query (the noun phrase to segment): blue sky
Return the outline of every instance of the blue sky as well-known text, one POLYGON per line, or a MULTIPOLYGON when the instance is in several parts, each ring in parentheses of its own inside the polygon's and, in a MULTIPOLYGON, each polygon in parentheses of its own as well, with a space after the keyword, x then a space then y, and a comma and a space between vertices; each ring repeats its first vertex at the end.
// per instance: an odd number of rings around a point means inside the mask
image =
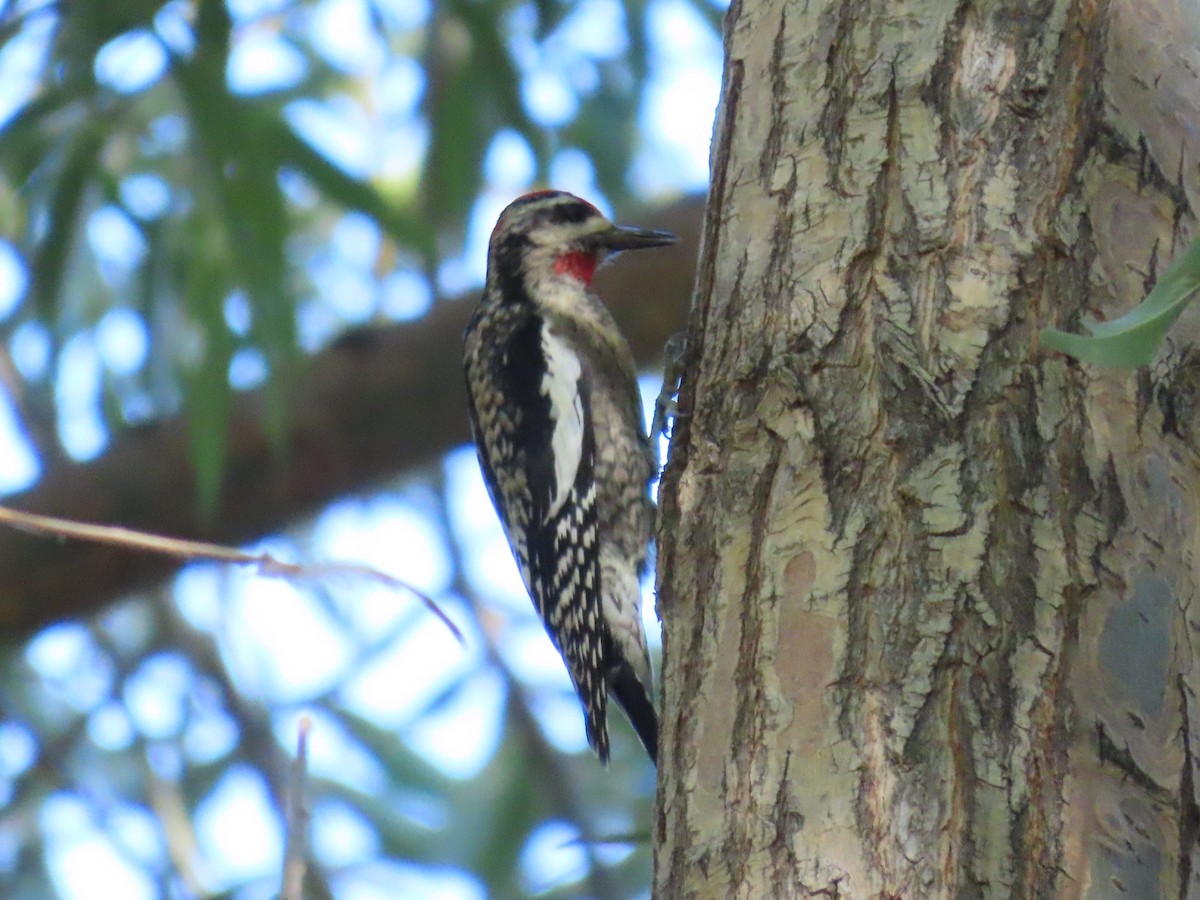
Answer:
MULTIPOLYGON (((454 539, 472 588, 489 601, 489 627, 502 628, 505 663, 536 697, 535 713, 551 743, 567 753, 585 749, 582 721, 564 670, 530 606, 481 481, 473 451, 463 447, 447 456, 442 469, 452 535, 441 534, 429 511, 440 502, 424 484, 400 482, 377 496, 337 502, 302 531, 265 540, 256 547, 283 559, 359 561, 404 579, 439 600, 467 635, 463 646, 409 597, 369 584, 330 584, 319 603, 308 589, 236 569, 196 565, 177 576, 173 595, 187 621, 212 633, 240 691, 276 710, 274 724, 284 745, 292 745, 306 701, 336 687, 339 703, 395 731, 447 773, 468 777, 487 761, 499 740, 504 681, 480 662, 482 640, 473 614, 453 592, 454 539), (469 687, 429 716, 422 711, 444 688, 465 677, 469 687)), ((48 629, 29 643, 24 659, 60 700, 87 714, 93 742, 114 751, 130 745, 136 735, 163 739, 163 756, 149 763, 166 781, 182 764, 216 758, 239 737, 218 703, 196 710, 190 665, 184 655, 163 651, 143 661, 117 704, 107 700, 110 683, 91 632, 71 622, 48 629), (165 740, 183 731, 184 760, 165 740)), ((363 177, 412 175, 420 164, 424 133, 416 112, 424 77, 414 61, 389 57, 371 30, 364 0, 326 0, 313 6, 307 33, 318 52, 344 70, 368 79, 377 120, 352 103, 300 101, 286 111, 293 126, 338 164, 363 177)), ((645 140, 632 169, 636 189, 648 198, 702 190, 720 75, 720 43, 683 0, 654 0, 646 11, 654 61, 641 112, 645 140)), ((49 372, 49 336, 29 322, 9 332, 8 352, 23 377, 54 377, 61 439, 71 455, 83 461, 102 454, 110 438, 101 408, 102 375, 130 375, 144 366, 150 349, 147 324, 130 310, 114 309, 66 342, 54 372, 49 372)), ((156 889, 141 867, 162 865, 167 853, 156 820, 142 807, 115 799, 102 829, 82 798, 65 793, 52 797, 40 814, 50 869, 63 898, 152 897, 156 889)), ((397 272, 378 287, 372 268, 379 235, 372 221, 348 213, 310 263, 317 296, 298 309, 301 340, 313 350, 344 328, 379 315, 402 321, 421 315, 433 300, 429 286, 411 273, 397 272)), ((250 879, 249 898, 275 892, 284 836, 261 779, 249 768, 228 771, 199 809, 195 874, 201 888, 216 890, 250 879)), ((345 873, 336 884, 341 898, 396 896, 483 897, 482 887, 464 872, 378 862, 372 829, 347 807, 327 803, 315 809, 313 842, 320 858, 345 873)), ((465 250, 438 271, 438 290, 451 295, 482 283, 487 236, 501 208, 531 185, 534 158, 521 137, 505 131, 486 152, 486 187, 467 224, 465 250)), ((273 0, 231 0, 239 30, 228 81, 239 93, 254 94, 292 83, 303 73, 304 59, 272 23, 273 0)), ((118 91, 139 92, 163 75, 163 45, 186 48, 188 4, 173 3, 155 21, 155 32, 121 36, 99 53, 95 77, 118 91)), ((526 73, 525 104, 536 121, 552 126, 572 115, 576 101, 569 73, 550 56, 523 52, 515 54, 526 73)), ((357 757, 336 723, 314 714, 310 767, 368 791, 385 790, 386 778, 371 760, 357 757)), ((620 9, 613 0, 582 0, 557 35, 564 52, 609 56, 623 47, 620 9)), ((105 277, 119 283, 145 249, 138 234, 115 208, 100 206, 87 221, 87 242, 105 277)), ((584 860, 566 823, 548 823, 525 850, 525 877, 531 889, 576 877, 584 860)), ((45 30, 35 27, 0 51, 0 121, 28 97, 45 30)), ((0 492, 20 491, 38 478, 37 460, 22 434, 7 393, 0 396, 0 492)), ((550 171, 553 185, 586 196, 611 213, 586 156, 577 151, 559 154, 550 171)), ((21 725, 0 722, 0 774, 11 778, 34 763, 36 741, 21 725)), ((0 323, 14 314, 24 299, 25 271, 13 247, 0 238, 0 323)), ((140 175, 121 184, 122 200, 152 215, 168 191, 156 176, 140 175)), ((229 378, 237 388, 253 388, 266 376, 263 361, 251 351, 234 359, 229 378)), ((396 21, 418 28, 428 15, 427 3, 393 0, 375 4, 396 21)), ((244 303, 233 295, 225 306, 230 328, 246 327, 244 303)), ((132 391, 122 398, 132 419, 145 400, 132 391)), ((112 634, 136 633, 137 623, 121 620, 112 634)), ((650 403, 659 386, 649 377, 643 387, 650 403)), ((648 591, 646 619, 658 638, 648 591)), ((6 858, 5 835, 0 829, 0 864, 6 858)))

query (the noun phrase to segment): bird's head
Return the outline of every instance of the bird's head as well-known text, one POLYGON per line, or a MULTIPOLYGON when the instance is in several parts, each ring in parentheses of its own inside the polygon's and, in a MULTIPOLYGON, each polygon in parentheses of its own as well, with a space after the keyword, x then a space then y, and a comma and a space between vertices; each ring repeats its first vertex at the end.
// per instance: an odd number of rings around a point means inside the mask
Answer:
POLYGON ((656 247, 674 243, 678 238, 669 232, 618 226, 610 222, 591 204, 569 193, 553 190, 545 190, 527 194, 515 200, 501 213, 490 239, 488 265, 490 278, 518 274, 539 279, 553 275, 572 278, 586 285, 590 284, 597 266, 609 252, 656 247))

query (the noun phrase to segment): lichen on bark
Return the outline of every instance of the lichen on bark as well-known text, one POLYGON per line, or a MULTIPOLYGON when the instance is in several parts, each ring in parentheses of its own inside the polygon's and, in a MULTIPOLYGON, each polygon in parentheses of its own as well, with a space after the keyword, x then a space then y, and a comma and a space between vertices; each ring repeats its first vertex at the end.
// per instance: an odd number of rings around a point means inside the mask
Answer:
POLYGON ((1198 4, 1103 3, 742 2, 728 13, 726 70, 713 154, 713 181, 690 330, 689 362, 661 498, 659 601, 665 636, 663 757, 656 828, 658 896, 1026 897, 1188 894, 1198 822, 1192 766, 1195 661, 1190 641, 1199 476, 1188 411, 1177 401, 1195 357, 1175 346, 1141 376, 1097 372, 1041 350, 1037 330, 1134 305, 1190 234, 1197 173, 1194 132, 1169 119, 1200 97, 1200 66, 1175 65, 1163 54, 1195 54, 1177 34, 1154 43, 1153 28, 1166 20, 1197 32, 1198 4))

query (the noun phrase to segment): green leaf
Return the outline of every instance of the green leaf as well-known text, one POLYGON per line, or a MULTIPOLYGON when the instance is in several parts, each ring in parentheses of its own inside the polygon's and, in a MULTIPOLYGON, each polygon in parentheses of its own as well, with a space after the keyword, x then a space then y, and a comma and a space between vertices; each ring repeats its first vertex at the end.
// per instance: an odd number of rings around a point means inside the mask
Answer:
POLYGON ((327 158, 278 118, 273 118, 262 123, 264 134, 275 151, 281 167, 290 167, 305 178, 331 201, 345 207, 359 210, 374 219, 387 234, 401 245, 428 257, 435 253, 433 233, 412 204, 400 204, 390 199, 373 185, 353 177, 327 158))
POLYGON ((1084 322, 1093 337, 1087 337, 1050 328, 1043 329, 1040 336, 1045 344, 1080 360, 1104 367, 1119 368, 1135 368, 1151 361, 1166 332, 1200 288, 1200 239, 1196 239, 1185 253, 1173 262, 1141 304, 1120 318, 1106 322, 1084 322))
MULTIPOLYGON (((471 792, 487 796, 489 803, 479 808, 471 831, 472 841, 464 843, 464 858, 478 874, 489 883, 515 892, 519 887, 520 855, 530 835, 548 814, 544 783, 530 770, 523 740, 515 739, 515 717, 510 710, 505 721, 505 737, 493 758, 477 778, 471 792)), ((461 795, 460 809, 466 809, 466 798, 461 795)), ((517 702, 510 691, 509 704, 517 702)))
POLYGON ((38 241, 30 262, 31 285, 30 295, 35 313, 45 322, 53 319, 77 233, 86 191, 96 169, 106 133, 101 124, 92 127, 86 127, 75 134, 59 166, 48 204, 48 227, 38 241))
POLYGON ((87 105, 94 92, 78 90, 73 86, 54 86, 32 98, 15 112, 0 129, 0 163, 12 184, 24 186, 52 152, 52 145, 56 134, 63 130, 54 126, 54 118, 64 119, 62 111, 77 103, 80 115, 86 115, 87 105))
POLYGON ((537 12, 537 20, 535 37, 538 42, 544 41, 565 19, 572 9, 572 5, 559 0, 535 0, 533 5, 537 12))
POLYGON ((345 728, 349 736, 358 741, 364 749, 386 768, 394 782, 403 786, 406 790, 425 793, 431 796, 442 796, 450 787, 450 779, 404 743, 395 729, 385 727, 345 707, 330 705, 325 711, 345 728))
MULTIPOLYGON (((625 89, 605 83, 596 93, 582 99, 578 116, 563 131, 565 143, 585 149, 593 164, 598 184, 608 198, 620 206, 628 199, 628 164, 635 151, 637 107, 638 97, 635 91, 625 89)), ((617 82, 617 77, 610 71, 606 77, 608 82, 617 82)), ((602 71, 619 68, 616 65, 602 67, 602 71)))
POLYGON ((481 188, 484 155, 495 133, 503 127, 513 127, 527 135, 535 130, 520 101, 520 78, 506 43, 496 27, 499 5, 456 0, 435 6, 436 14, 429 28, 431 35, 425 61, 427 85, 422 109, 429 122, 429 143, 422 179, 425 215, 440 235, 459 230, 481 188))
POLYGON ((233 337, 224 325, 223 304, 229 289, 227 277, 228 259, 222 236, 214 227, 204 228, 205 220, 197 216, 193 252, 188 261, 185 290, 187 308, 203 328, 203 351, 197 367, 186 376, 184 402, 188 421, 191 452, 196 475, 198 505, 201 521, 211 521, 217 511, 228 447, 228 422, 232 399, 228 378, 228 370, 234 347, 233 337))
MULTIPOLYGON (((212 58, 228 52, 230 24, 227 13, 217 10, 201 18, 210 52, 196 54, 194 60, 178 62, 173 71, 195 131, 194 150, 206 169, 208 186, 215 204, 213 219, 224 229, 232 278, 245 289, 252 308, 252 337, 266 358, 271 376, 264 386, 263 425, 272 448, 279 457, 286 453, 286 391, 298 363, 293 299, 288 289, 285 244, 289 226, 287 208, 278 183, 279 164, 273 142, 265 135, 253 105, 239 100, 227 91, 224 65, 215 65, 212 58)), ((224 332, 222 321, 214 319, 210 328, 224 332)))
MULTIPOLYGON (((360 812, 374 828, 380 841, 383 855, 401 859, 414 859, 432 863, 440 854, 446 854, 447 836, 444 830, 433 827, 405 813, 403 800, 411 800, 413 796, 391 791, 374 793, 360 790, 335 779, 310 776, 309 781, 315 795, 324 800, 336 800, 360 812)), ((435 798, 430 797, 423 806, 436 806, 435 798)))

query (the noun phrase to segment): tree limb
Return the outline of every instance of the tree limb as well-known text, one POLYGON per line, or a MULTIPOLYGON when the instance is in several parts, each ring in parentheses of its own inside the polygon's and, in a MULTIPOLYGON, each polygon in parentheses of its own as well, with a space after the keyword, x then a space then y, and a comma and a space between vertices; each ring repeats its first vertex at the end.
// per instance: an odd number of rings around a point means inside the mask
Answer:
MULTIPOLYGON (((120 433, 104 456, 86 464, 52 463, 36 487, 10 499, 7 505, 43 514, 116 525, 189 539, 236 545, 280 529, 344 495, 372 489, 400 473, 429 462, 469 439, 461 367, 461 335, 475 303, 473 296, 440 303, 416 323, 354 331, 315 356, 293 386, 289 400, 286 454, 273 453, 263 427, 263 398, 258 391, 238 396, 230 422, 230 446, 223 493, 213 522, 200 521, 185 420, 179 417, 120 433)), ((166 577, 179 563, 159 556, 92 544, 51 541, 12 531, 0 531, 0 631, 18 639, 53 621, 94 613, 115 599, 166 577)), ((691 289, 703 200, 692 198, 638 219, 640 224, 674 230, 682 240, 672 251, 631 257, 597 275, 598 286, 630 340, 639 366, 657 365, 666 339, 683 326, 691 289)))

